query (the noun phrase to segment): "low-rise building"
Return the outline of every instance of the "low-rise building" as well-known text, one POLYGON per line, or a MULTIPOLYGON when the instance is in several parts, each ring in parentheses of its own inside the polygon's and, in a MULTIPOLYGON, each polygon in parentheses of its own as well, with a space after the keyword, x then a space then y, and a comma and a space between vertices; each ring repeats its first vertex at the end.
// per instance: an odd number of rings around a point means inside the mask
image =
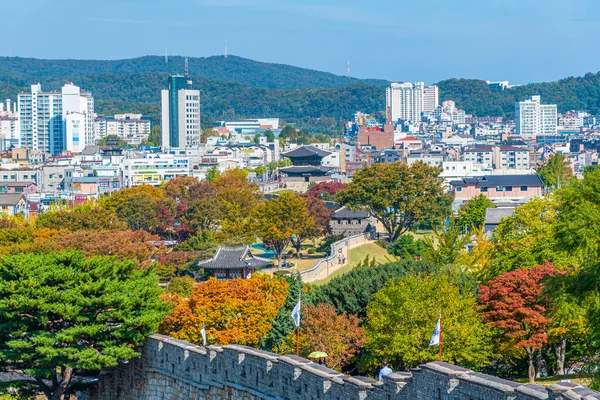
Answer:
POLYGON ((190 176, 190 163, 188 158, 178 157, 172 155, 158 154, 149 154, 142 158, 133 158, 123 160, 123 172, 124 186, 131 187, 147 184, 157 186, 173 178, 180 177, 190 176))
POLYGON ((367 212, 363 210, 354 211, 345 207, 342 207, 333 213, 330 220, 330 227, 333 235, 345 235, 349 236, 363 233, 367 231, 370 225, 371 220, 367 212))
POLYGON ((5 215, 12 216, 18 214, 27 214, 27 202, 24 193, 0 193, 0 213, 5 215))
POLYGON ((538 175, 533 174, 529 175, 488 175, 481 177, 466 178, 450 182, 451 190, 455 197, 455 205, 461 204, 481 194, 483 194, 491 200, 496 201, 523 203, 534 197, 541 196, 543 183, 538 175))

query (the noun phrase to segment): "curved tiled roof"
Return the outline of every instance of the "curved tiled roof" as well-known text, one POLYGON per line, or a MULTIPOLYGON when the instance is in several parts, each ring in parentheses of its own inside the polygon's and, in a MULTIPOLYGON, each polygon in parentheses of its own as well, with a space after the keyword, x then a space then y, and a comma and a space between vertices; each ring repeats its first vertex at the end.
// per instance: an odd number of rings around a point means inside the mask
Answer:
POLYGON ((209 269, 230 269, 257 268, 267 265, 269 262, 263 259, 255 258, 249 250, 249 246, 240 246, 238 247, 219 247, 214 257, 210 259, 198 262, 198 266, 209 269))
POLYGON ((313 146, 308 145, 308 146, 303 145, 282 154, 283 157, 293 158, 296 157, 307 157, 314 156, 325 157, 331 154, 330 152, 323 150, 313 146))

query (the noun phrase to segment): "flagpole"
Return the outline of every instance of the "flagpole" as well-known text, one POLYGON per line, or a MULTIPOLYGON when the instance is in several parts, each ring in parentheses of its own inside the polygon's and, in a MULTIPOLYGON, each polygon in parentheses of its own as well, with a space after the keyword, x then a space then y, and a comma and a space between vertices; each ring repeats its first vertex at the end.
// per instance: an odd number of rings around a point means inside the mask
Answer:
POLYGON ((300 355, 299 354, 299 337, 300 329, 298 325, 296 335, 296 356, 300 355))
POLYGON ((439 319, 440 323, 440 329, 439 348, 439 359, 441 363, 443 358, 442 355, 442 347, 443 339, 442 341, 443 336, 442 323, 442 314, 440 310, 440 315, 439 319))

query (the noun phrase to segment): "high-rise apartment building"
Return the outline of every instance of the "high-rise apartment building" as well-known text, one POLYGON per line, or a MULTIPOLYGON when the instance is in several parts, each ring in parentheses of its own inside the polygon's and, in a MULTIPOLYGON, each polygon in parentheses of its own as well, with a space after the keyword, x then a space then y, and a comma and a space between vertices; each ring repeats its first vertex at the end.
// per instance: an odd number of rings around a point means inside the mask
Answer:
POLYGON ((395 122, 399 120, 415 122, 421 121, 422 113, 426 113, 434 111, 439 104, 439 91, 437 86, 427 86, 422 82, 413 83, 393 83, 386 90, 386 109, 388 114, 388 118, 395 122))
POLYGON ((18 112, 20 136, 20 146, 56 155, 65 150, 77 152, 81 151, 88 145, 94 145, 96 140, 94 132, 94 100, 91 94, 82 90, 68 81, 62 88, 60 92, 43 92, 39 83, 32 85, 30 92, 23 92, 18 95, 18 112))
POLYGON ((558 117, 556 105, 547 105, 541 104, 541 97, 537 95, 528 100, 517 102, 515 106, 516 124, 516 133, 521 136, 532 137, 543 135, 556 135, 557 131, 557 119, 558 117))
POLYGON ((6 99, 6 103, 0 103, 0 151, 6 151, 12 146, 19 147, 19 128, 17 108, 17 103, 14 104, 14 109, 10 99, 6 99))
POLYGON ((161 112, 162 116, 161 121, 162 143, 163 149, 184 148, 195 147, 199 146, 201 137, 200 114, 200 91, 191 89, 192 83, 189 77, 179 76, 169 76, 169 90, 162 90, 161 97, 161 112))

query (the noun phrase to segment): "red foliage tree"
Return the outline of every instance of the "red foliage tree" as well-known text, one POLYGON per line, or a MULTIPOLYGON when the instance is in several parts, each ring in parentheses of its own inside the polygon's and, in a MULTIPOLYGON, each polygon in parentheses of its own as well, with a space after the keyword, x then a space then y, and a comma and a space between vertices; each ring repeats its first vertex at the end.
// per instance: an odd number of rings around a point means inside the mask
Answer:
POLYGON ((307 193, 308 195, 318 197, 327 200, 333 199, 336 193, 340 190, 345 189, 345 184, 338 182, 320 182, 314 186, 309 189, 307 193))
POLYGON ((482 286, 479 298, 482 314, 487 321, 500 332, 502 343, 507 349, 514 348, 521 348, 525 350, 529 359, 529 381, 533 382, 535 378, 535 368, 533 363, 535 350, 540 348, 548 341, 547 332, 548 319, 545 314, 549 306, 549 298, 543 292, 542 281, 547 277, 560 273, 552 264, 547 263, 528 269, 524 268, 503 274, 489 282, 488 286, 482 286))

